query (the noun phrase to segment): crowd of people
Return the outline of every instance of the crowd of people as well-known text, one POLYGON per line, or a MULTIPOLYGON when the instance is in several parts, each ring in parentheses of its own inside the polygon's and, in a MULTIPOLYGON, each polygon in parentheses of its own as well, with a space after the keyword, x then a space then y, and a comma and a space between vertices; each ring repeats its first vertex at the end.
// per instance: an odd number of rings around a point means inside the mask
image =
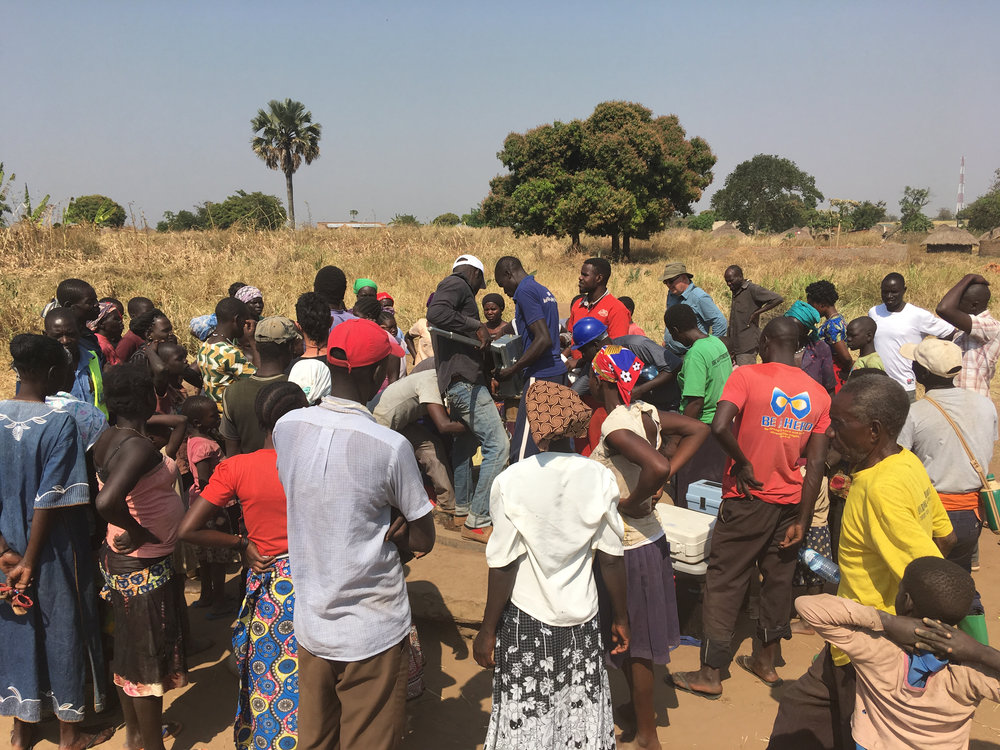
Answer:
POLYGON ((406 699, 421 694, 423 657, 407 598, 404 564, 432 551, 438 531, 483 547, 489 572, 484 620, 472 647, 476 662, 495 671, 486 748, 614 748, 619 739, 658 749, 653 666, 667 664, 682 635, 662 503, 686 506, 690 486, 708 481, 722 486, 704 583, 699 670, 668 674, 676 690, 715 701, 732 662, 770 688, 779 684, 780 645, 795 632, 818 632, 829 644, 802 677, 784 689, 770 738, 770 748, 963 747, 979 701, 1000 699, 1000 654, 980 642, 987 605, 974 585, 988 468, 999 427, 989 388, 1000 356, 1000 322, 990 315, 987 279, 970 273, 944 295, 934 313, 907 303, 905 278, 892 272, 881 281, 881 303, 849 322, 837 311, 838 291, 828 279, 811 282, 792 305, 730 266, 722 277, 732 296, 728 317, 682 262, 665 265, 664 340, 652 340, 633 320, 635 302, 609 292, 613 266, 601 257, 582 262, 577 297, 561 302, 514 257, 501 257, 490 270, 501 293, 485 294, 487 270, 478 257, 465 253, 428 298, 425 315, 400 328, 392 295, 370 278, 355 279, 351 308, 345 272, 327 265, 295 303, 294 316, 268 315, 262 288, 236 281, 207 314, 191 319, 189 343, 151 298, 101 299, 87 281, 66 278, 41 314, 40 333, 20 332, 9 344, 17 390, 0 408, 0 715, 14 717, 11 748, 29 750, 38 739, 36 723, 55 714, 62 750, 81 750, 109 740, 115 729, 83 730, 84 715, 120 705, 128 750, 160 750, 182 727, 163 719, 163 695, 187 684, 191 609, 234 621, 234 744, 239 749, 395 748, 403 737, 406 699), (735 632, 749 596, 757 625, 752 653, 736 654, 735 632), (614 713, 607 669, 622 669, 629 692, 614 713), (805 549, 839 572, 836 594, 803 556, 805 549), (227 573, 239 564, 238 597, 227 595, 227 573), (184 583, 198 578, 201 596, 187 604, 184 583))

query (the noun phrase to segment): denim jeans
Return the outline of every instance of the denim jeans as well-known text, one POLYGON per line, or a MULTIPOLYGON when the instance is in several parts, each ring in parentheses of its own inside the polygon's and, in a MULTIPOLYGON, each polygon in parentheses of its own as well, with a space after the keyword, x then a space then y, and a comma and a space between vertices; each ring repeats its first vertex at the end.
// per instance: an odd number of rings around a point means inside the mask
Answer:
POLYGON ((508 458, 509 440, 495 404, 486 386, 460 381, 451 384, 446 392, 449 413, 452 419, 463 422, 468 430, 454 438, 452 460, 455 483, 455 516, 469 515, 465 525, 473 529, 490 526, 489 504, 491 488, 494 480, 504 468, 508 458), (478 482, 473 491, 472 462, 477 446, 482 447, 482 461, 478 482))

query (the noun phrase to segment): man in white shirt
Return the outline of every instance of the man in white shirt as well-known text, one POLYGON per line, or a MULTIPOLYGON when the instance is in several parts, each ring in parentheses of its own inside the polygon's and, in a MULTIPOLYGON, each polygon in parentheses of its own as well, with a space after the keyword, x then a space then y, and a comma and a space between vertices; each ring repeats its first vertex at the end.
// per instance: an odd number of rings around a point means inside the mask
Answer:
POLYGON ((912 404, 915 399, 916 383, 910 362, 900 355, 900 348, 906 344, 917 344, 927 336, 942 338, 950 337, 956 331, 951 324, 936 317, 928 311, 905 302, 904 298, 906 287, 902 274, 892 272, 881 281, 881 304, 870 309, 867 315, 878 324, 874 339, 875 347, 885 366, 886 373, 903 386, 912 404))
POLYGON ((988 280, 978 274, 967 274, 943 297, 936 310, 939 316, 960 330, 954 341, 962 350, 963 368, 954 380, 957 387, 973 390, 988 398, 990 394, 990 384, 996 372, 997 361, 1000 357, 1000 322, 991 316, 988 307, 991 297, 988 280))
POLYGON ((273 433, 279 476, 287 496, 289 559, 295 574, 296 600, 294 630, 298 643, 300 703, 298 713, 299 747, 386 750, 397 747, 403 733, 408 662, 405 657, 411 618, 400 556, 430 552, 435 538, 431 509, 411 447, 403 436, 377 423, 365 407, 382 382, 391 357, 402 357, 402 349, 372 320, 350 319, 332 329, 327 356, 333 373, 332 394, 316 406, 289 413, 278 422, 273 433))

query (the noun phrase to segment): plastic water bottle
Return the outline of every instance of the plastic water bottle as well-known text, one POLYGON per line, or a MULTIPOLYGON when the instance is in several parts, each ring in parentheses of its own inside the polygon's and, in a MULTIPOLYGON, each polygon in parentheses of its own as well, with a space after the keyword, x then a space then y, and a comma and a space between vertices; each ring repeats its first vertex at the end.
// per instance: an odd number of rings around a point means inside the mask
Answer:
POLYGON ((810 548, 803 548, 799 554, 799 558, 804 562, 807 567, 822 578, 833 583, 839 583, 840 579, 839 567, 833 561, 810 548))

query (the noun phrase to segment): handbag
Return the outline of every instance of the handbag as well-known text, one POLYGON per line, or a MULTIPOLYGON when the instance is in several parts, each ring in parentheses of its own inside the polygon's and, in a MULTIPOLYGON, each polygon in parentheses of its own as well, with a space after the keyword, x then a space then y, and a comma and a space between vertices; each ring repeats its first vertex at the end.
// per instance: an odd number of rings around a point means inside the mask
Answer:
POLYGON ((957 425, 946 412, 941 405, 929 396, 925 395, 925 399, 935 407, 949 423, 962 445, 966 453, 972 467, 976 472, 981 482, 980 497, 980 503, 983 508, 987 527, 994 533, 1000 533, 1000 483, 995 480, 992 475, 987 476, 966 442, 957 425))

